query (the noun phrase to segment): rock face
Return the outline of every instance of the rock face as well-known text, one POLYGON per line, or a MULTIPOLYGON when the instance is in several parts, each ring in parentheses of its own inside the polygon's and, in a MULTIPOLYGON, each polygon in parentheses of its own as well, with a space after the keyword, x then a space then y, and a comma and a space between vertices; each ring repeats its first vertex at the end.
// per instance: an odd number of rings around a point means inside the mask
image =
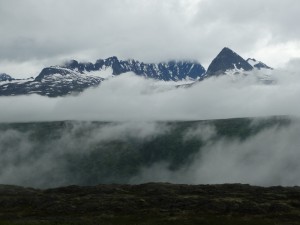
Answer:
POLYGON ((4 185, 0 185, 0 223, 7 220, 6 224, 15 224, 19 221, 25 224, 124 224, 243 224, 300 224, 300 187, 271 187, 267 188, 238 184, 208 185, 177 185, 165 183, 149 183, 138 185, 102 185, 86 187, 72 186, 43 190, 4 185))
POLYGON ((119 75, 128 72, 132 72, 138 75, 143 76, 149 78, 167 81, 173 80, 174 81, 186 79, 196 79, 204 75, 205 71, 206 72, 202 65, 196 62, 190 61, 172 61, 165 63, 160 63, 156 64, 152 63, 148 64, 134 60, 127 60, 123 61, 114 56, 103 60, 101 59, 97 60, 95 64, 89 63, 80 63, 74 60, 66 63, 63 67, 73 70, 79 71, 81 73, 105 70, 110 67, 112 71, 112 75, 119 75))
POLYGON ((222 49, 222 50, 213 60, 209 66, 207 70, 207 76, 218 75, 225 74, 226 71, 232 70, 249 71, 254 69, 249 63, 236 53, 230 49, 226 47, 222 49))
POLYGON ((53 97, 62 96, 73 93, 81 92, 87 88, 90 87, 99 85, 104 79, 100 77, 91 75, 83 75, 68 69, 63 69, 54 67, 50 67, 42 70, 39 76, 34 79, 14 80, 7 82, 0 83, 0 96, 24 95, 33 94, 37 94, 45 96, 53 97))
POLYGON ((0 76, 0 81, 7 81, 0 83, 0 96, 22 95, 33 94, 33 93, 46 96, 53 97, 68 95, 68 94, 81 92, 87 88, 97 86, 106 78, 112 76, 117 76, 127 72, 132 72, 137 75, 158 80, 171 81, 169 80, 176 81, 187 79, 195 80, 200 78, 205 74, 205 70, 202 65, 196 62, 184 61, 171 61, 167 63, 149 64, 133 60, 122 61, 115 57, 111 57, 104 60, 97 60, 95 64, 91 63, 81 63, 75 60, 70 61, 61 66, 55 66, 44 68, 35 79, 16 80, 7 75, 0 76))
POLYGON ((0 82, 3 81, 8 81, 15 80, 9 75, 4 73, 0 73, 0 82))
POLYGON ((255 60, 257 59, 252 58, 248 58, 247 61, 252 67, 258 69, 258 70, 265 69, 272 70, 274 69, 268 66, 262 62, 260 61, 255 60))

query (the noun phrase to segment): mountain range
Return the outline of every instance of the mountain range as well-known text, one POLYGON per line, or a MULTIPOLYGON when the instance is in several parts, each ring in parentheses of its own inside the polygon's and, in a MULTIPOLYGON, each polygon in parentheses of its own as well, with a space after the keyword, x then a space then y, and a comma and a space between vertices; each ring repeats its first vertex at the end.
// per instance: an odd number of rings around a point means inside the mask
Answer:
POLYGON ((172 61, 161 63, 146 63, 131 59, 129 60, 120 60, 115 56, 105 59, 100 59, 93 63, 84 63, 72 60, 59 66, 52 66, 43 68, 39 75, 34 78, 22 79, 16 79, 5 73, 0 74, 0 96, 9 96, 20 95, 37 94, 50 97, 64 96, 73 93, 78 93, 83 91, 88 88, 97 86, 106 79, 113 76, 118 76, 127 72, 131 72, 139 76, 158 80, 169 81, 180 81, 184 80, 199 81, 212 76, 218 76, 224 74, 242 74, 254 70, 272 70, 272 68, 263 63, 252 58, 244 59, 235 52, 225 46, 221 51, 212 61, 207 70, 202 65, 196 61, 172 61))

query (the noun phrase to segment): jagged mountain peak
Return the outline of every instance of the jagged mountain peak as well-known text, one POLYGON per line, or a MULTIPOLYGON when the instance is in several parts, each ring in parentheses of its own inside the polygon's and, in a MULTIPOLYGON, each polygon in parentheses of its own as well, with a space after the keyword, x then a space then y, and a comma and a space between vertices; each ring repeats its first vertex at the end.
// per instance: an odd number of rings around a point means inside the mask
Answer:
POLYGON ((138 75, 156 79, 168 81, 169 80, 180 80, 188 78, 197 79, 205 74, 206 71, 202 65, 195 61, 185 60, 178 61, 174 60, 171 60, 167 62, 155 63, 146 63, 133 59, 123 60, 119 60, 117 56, 113 56, 105 59, 98 59, 95 64, 91 63, 82 63, 75 60, 72 60, 64 64, 62 67, 73 70, 76 70, 77 72, 84 73, 92 71, 97 71, 106 70, 107 68, 111 68, 113 72, 111 73, 114 75, 119 75, 128 72, 132 72, 138 75))
POLYGON ((66 67, 70 67, 74 68, 78 67, 79 63, 77 60, 72 59, 72 60, 67 61, 62 65, 66 67))
POLYGON ((72 60, 74 59, 70 60, 64 63, 64 64, 58 67, 67 68, 73 70, 75 70, 81 73, 83 73, 85 71, 90 71, 94 70, 94 64, 90 62, 79 62, 76 60, 72 60))
POLYGON ((119 60, 117 56, 111 56, 113 57, 109 57, 104 61, 114 61, 112 62, 116 61, 120 61, 119 60))
POLYGON ((52 67, 47 67, 43 69, 42 70, 39 74, 35 79, 34 81, 40 82, 47 77, 50 77, 55 75, 58 74, 62 76, 69 74, 70 74, 70 71, 69 71, 63 67, 51 66, 52 67))
POLYGON ((224 47, 221 51, 213 60, 209 66, 207 70, 207 76, 224 74, 226 71, 231 70, 241 70, 248 71, 253 69, 253 67, 245 60, 239 55, 235 52, 227 47, 224 47))
POLYGON ((9 75, 5 73, 0 73, 0 82, 3 81, 9 81, 15 79, 13 78, 9 75))
POLYGON ((34 80, 20 80, 16 82, 9 82, 4 84, 4 81, 0 86, 0 96, 31 94, 34 93, 53 97, 67 95, 76 92, 81 92, 89 87, 97 86, 105 79, 112 76, 120 75, 127 72, 131 72, 143 77, 160 80, 171 81, 197 79, 205 74, 205 70, 201 64, 195 62, 185 61, 171 61, 167 63, 150 63, 150 64, 141 62, 133 59, 127 60, 120 60, 115 56, 104 59, 98 59, 95 63, 87 62, 80 62, 76 60, 70 60, 59 66, 52 66, 44 68, 34 80))

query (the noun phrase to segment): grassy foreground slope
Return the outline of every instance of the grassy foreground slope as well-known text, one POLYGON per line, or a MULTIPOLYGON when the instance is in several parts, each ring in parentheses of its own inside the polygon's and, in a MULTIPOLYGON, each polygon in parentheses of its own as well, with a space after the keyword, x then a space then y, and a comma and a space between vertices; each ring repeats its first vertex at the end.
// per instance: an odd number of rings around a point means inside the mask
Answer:
POLYGON ((300 224, 300 187, 271 187, 267 188, 238 184, 208 185, 179 185, 163 183, 150 183, 138 185, 103 185, 84 187, 72 186, 41 190, 14 186, 0 185, 0 225, 31 224, 43 224, 47 225, 58 224, 148 224, 207 224, 211 225, 259 224, 300 224))

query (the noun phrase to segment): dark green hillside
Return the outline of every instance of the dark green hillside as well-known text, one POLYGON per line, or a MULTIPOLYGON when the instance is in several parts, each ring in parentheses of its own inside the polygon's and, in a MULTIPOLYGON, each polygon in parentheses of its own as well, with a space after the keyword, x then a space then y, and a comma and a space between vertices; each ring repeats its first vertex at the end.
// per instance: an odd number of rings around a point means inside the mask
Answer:
POLYGON ((200 154, 202 148, 221 139, 243 141, 268 128, 278 128, 288 126, 292 120, 285 117, 273 117, 253 120, 249 118, 203 121, 175 122, 137 123, 85 122, 72 121, 0 124, 0 151, 1 155, 0 162, 0 183, 5 183, 38 187, 51 187, 74 184, 79 185, 91 185, 113 183, 129 183, 133 177, 139 174, 142 168, 147 168, 159 163, 165 164, 170 171, 176 171, 189 165, 196 155, 200 154))

